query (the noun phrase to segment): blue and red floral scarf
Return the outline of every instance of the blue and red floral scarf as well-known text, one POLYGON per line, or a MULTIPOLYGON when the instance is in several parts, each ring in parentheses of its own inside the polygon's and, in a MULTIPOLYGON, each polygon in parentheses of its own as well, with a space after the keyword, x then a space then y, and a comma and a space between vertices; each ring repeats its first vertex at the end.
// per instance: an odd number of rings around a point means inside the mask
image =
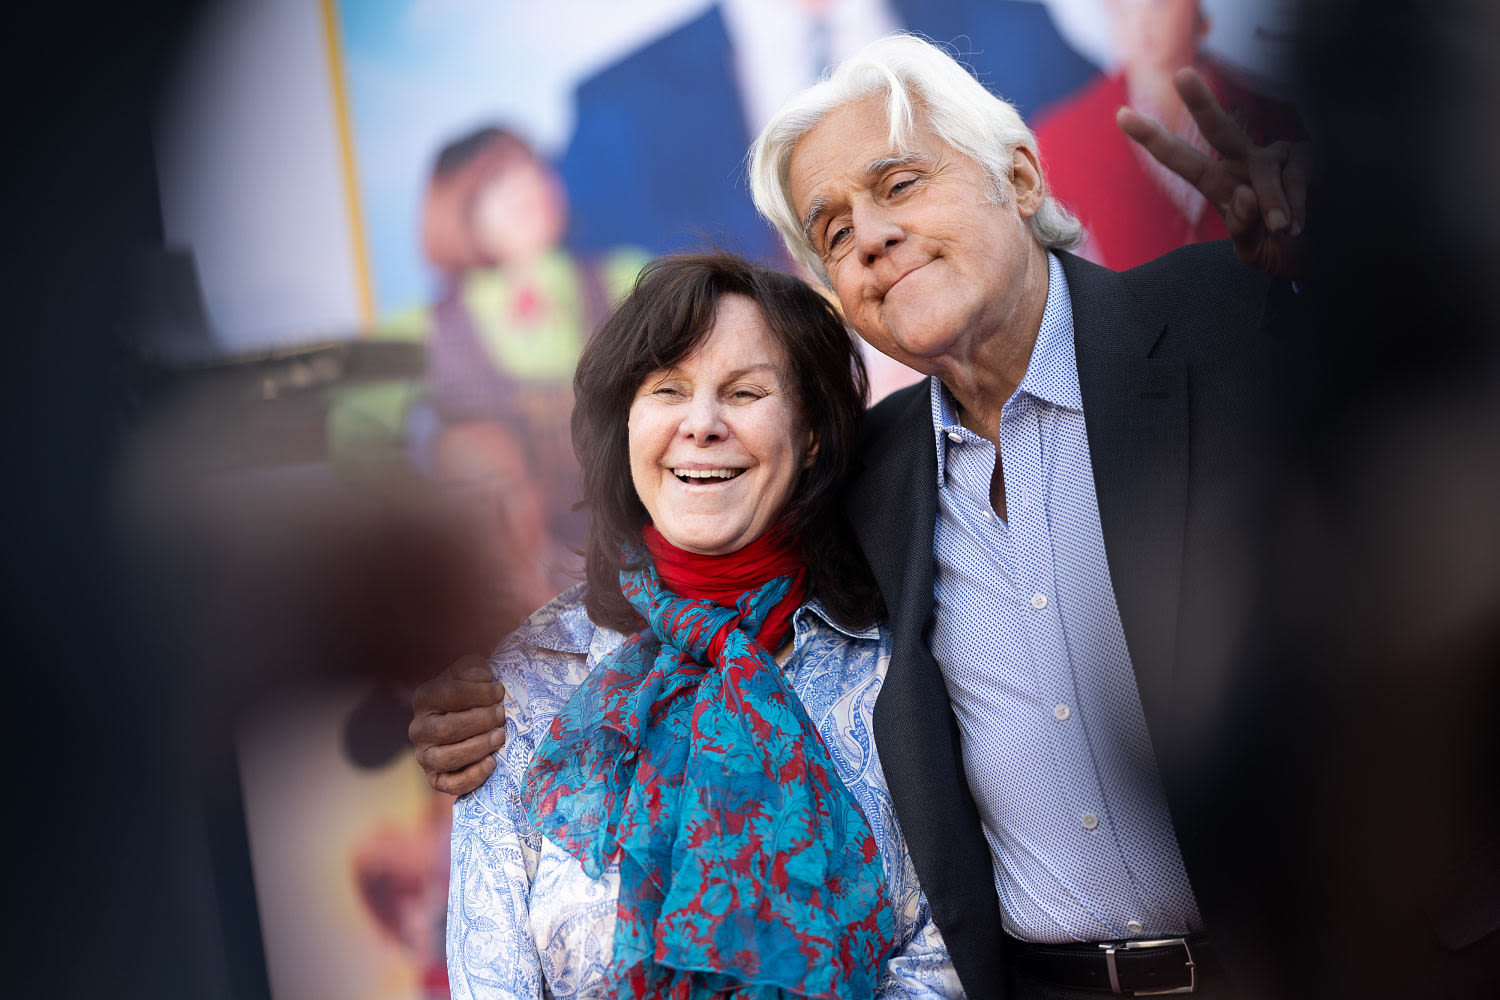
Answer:
POLYGON ((781 532, 771 531, 733 556, 703 557, 675 549, 648 523, 644 533, 650 557, 632 548, 621 576, 622 592, 649 624, 599 663, 554 719, 527 773, 523 796, 530 819, 545 836, 579 860, 588 876, 598 879, 613 860, 619 863, 620 889, 614 948, 616 996, 637 998, 854 998, 871 996, 895 935, 876 843, 866 820, 835 771, 826 746, 771 655, 791 633, 791 613, 801 603, 805 570, 781 532), (725 583, 739 596, 725 605, 725 583))

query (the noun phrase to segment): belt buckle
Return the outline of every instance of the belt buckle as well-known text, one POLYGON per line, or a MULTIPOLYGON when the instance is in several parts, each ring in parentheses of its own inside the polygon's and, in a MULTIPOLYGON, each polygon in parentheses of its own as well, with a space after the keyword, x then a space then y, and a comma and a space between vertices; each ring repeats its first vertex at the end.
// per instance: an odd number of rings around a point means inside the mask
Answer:
POLYGON ((1190 994, 1196 992, 1196 965, 1186 938, 1168 938, 1164 939, 1136 940, 1122 942, 1106 942, 1098 945, 1105 953, 1111 991, 1115 994, 1125 993, 1120 986, 1115 955, 1118 948, 1126 951, 1157 948, 1172 945, 1180 945, 1185 953, 1189 982, 1187 986, 1167 989, 1129 991, 1131 996, 1150 996, 1176 994, 1190 994))

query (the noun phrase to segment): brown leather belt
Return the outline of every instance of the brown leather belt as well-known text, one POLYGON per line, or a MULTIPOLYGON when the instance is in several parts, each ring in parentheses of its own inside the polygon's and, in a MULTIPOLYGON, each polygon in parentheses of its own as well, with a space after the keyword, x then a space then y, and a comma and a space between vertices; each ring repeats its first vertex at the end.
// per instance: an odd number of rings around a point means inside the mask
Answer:
POLYGON ((1063 945, 1038 944, 1011 940, 1009 953, 1019 968, 1032 978, 1063 987, 1138 996, 1194 993, 1205 974, 1215 974, 1220 970, 1205 937, 1190 937, 1063 945))

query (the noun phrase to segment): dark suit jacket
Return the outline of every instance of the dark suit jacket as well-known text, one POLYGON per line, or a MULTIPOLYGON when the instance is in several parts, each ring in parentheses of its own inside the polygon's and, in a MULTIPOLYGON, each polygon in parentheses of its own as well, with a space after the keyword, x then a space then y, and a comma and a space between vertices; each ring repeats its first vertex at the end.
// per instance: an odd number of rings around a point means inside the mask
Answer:
MULTIPOLYGON (((1117 274, 1067 254, 1060 255, 1070 288, 1081 392, 1111 577, 1182 851, 1205 913, 1212 911, 1197 874, 1213 860, 1210 818, 1195 810, 1198 789, 1213 778, 1200 752, 1225 678, 1233 620, 1247 481, 1255 475, 1257 408, 1266 404, 1257 386, 1271 342, 1261 325, 1272 282, 1234 259, 1227 242, 1187 247, 1133 270, 1117 274)), ((989 852, 964 774, 960 737, 940 669, 927 648, 932 618, 936 462, 926 381, 893 394, 869 412, 862 448, 862 467, 850 484, 849 516, 892 615, 893 659, 873 716, 880 757, 917 870, 962 982, 972 998, 1004 995, 1004 938, 989 852)))

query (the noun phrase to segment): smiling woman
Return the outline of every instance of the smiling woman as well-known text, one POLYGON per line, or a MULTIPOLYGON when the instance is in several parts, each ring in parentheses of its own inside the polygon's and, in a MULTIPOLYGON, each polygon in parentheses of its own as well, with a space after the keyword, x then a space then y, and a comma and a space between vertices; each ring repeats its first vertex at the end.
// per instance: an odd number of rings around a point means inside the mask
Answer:
POLYGON ((671 544, 695 553, 718 556, 739 550, 770 528, 792 496, 798 477, 815 455, 810 431, 804 429, 783 354, 753 300, 732 293, 721 298, 710 334, 694 353, 671 367, 649 374, 636 394, 629 416, 631 470, 634 486, 654 525, 671 544))
POLYGON ((642 619, 618 591, 619 554, 626 545, 640 545, 647 517, 678 547, 704 554, 733 553, 778 522, 807 568, 812 589, 841 623, 862 626, 884 614, 878 594, 839 509, 839 490, 852 462, 868 382, 851 337, 835 309, 802 281, 724 253, 661 258, 646 269, 634 290, 597 331, 578 363, 574 386, 573 441, 584 476, 584 501, 590 515, 587 603, 592 620, 622 630, 638 628, 642 619), (674 467, 690 478, 720 469, 741 474, 697 493, 672 472, 674 467))
POLYGON ((587 347, 578 367, 573 432, 591 518, 587 580, 541 609, 490 658, 492 674, 506 685, 508 735, 503 760, 482 788, 455 803, 448 927, 449 979, 455 996, 631 997, 957 995, 957 979, 911 865, 870 735, 872 710, 890 658, 879 595, 840 515, 839 488, 849 466, 865 390, 864 373, 836 311, 803 282, 722 254, 667 257, 653 264, 587 347))

